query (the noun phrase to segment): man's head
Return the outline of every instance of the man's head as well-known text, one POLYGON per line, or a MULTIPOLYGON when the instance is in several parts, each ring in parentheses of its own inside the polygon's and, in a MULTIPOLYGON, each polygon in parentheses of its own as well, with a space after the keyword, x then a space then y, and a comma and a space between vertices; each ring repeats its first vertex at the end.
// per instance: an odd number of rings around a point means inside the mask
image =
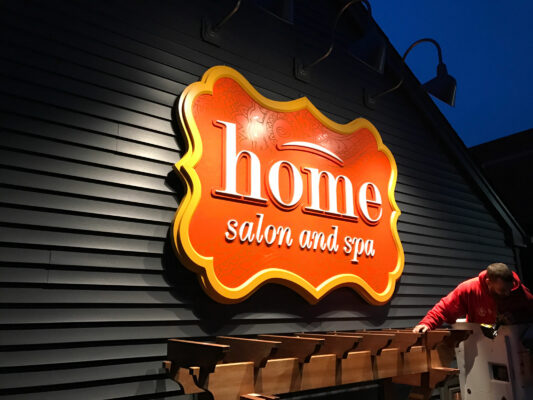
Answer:
POLYGON ((487 273, 485 281, 491 294, 496 297, 508 297, 510 294, 513 286, 514 280, 513 275, 511 271, 506 264, 500 263, 494 263, 489 265, 486 269, 487 273))

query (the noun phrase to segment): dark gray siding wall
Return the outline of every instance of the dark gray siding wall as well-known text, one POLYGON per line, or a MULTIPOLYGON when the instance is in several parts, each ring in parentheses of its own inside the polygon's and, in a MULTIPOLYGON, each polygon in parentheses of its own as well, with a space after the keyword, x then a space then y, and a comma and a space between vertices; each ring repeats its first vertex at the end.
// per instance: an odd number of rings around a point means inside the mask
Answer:
POLYGON ((175 2, 9 1, 0 3, 1 42, 0 67, 0 303, 0 394, 29 399, 104 398, 179 394, 179 387, 164 376, 160 365, 166 354, 166 338, 315 330, 402 327, 414 325, 433 303, 464 279, 478 273, 487 264, 496 260, 514 264, 513 251, 505 244, 503 230, 419 112, 401 90, 383 98, 375 111, 362 105, 363 88, 377 91, 393 83, 395 77, 377 75, 339 49, 313 71, 313 81, 308 84, 293 79, 292 71, 295 54, 309 62, 327 48, 328 25, 334 14, 321 14, 312 2, 296 2, 296 25, 286 24, 247 2, 222 31, 222 44, 219 48, 200 40, 200 20, 207 15, 216 21, 232 8, 232 2, 175 2), (184 87, 200 78, 208 67, 220 64, 233 65, 267 97, 283 101, 306 95, 324 114, 341 123, 363 115, 375 124, 396 159, 399 172, 396 199, 403 213, 398 224, 406 256, 405 270, 391 303, 381 307, 369 306, 350 290, 338 290, 313 307, 286 288, 267 285, 242 304, 225 306, 212 302, 199 288, 193 275, 178 264, 168 244, 168 229, 183 192, 171 168, 182 153, 179 136, 172 124, 172 106, 184 87))

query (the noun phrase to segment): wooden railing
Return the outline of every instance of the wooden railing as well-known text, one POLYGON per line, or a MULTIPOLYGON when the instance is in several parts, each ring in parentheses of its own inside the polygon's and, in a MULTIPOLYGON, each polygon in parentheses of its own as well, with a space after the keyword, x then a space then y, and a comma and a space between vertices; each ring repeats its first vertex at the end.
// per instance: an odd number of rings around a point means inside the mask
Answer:
POLYGON ((409 398, 424 400, 429 398, 432 390, 451 376, 458 374, 458 370, 449 367, 455 356, 454 348, 472 333, 468 330, 436 330, 425 333, 414 333, 409 330, 381 330, 377 331, 362 331, 315 333, 296 333, 292 335, 260 335, 255 338, 217 337, 215 343, 173 339, 168 341, 168 360, 163 363, 172 378, 180 384, 186 394, 209 392, 215 400, 264 399, 276 399, 278 394, 288 393, 378 380, 382 383, 399 383, 413 386, 409 398))

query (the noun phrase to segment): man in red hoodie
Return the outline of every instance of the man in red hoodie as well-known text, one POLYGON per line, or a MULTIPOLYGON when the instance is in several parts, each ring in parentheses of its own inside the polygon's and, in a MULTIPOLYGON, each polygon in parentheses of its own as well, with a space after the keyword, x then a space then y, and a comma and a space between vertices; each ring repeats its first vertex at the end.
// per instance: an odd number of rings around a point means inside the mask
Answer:
POLYGON ((452 324, 459 318, 466 317, 468 322, 493 324, 497 321, 505 323, 520 323, 533 321, 533 295, 520 281, 518 275, 510 270, 506 264, 500 263, 495 263, 490 265, 476 277, 461 283, 451 292, 437 303, 426 315, 413 330, 413 332, 425 332, 438 327, 444 322, 452 324))

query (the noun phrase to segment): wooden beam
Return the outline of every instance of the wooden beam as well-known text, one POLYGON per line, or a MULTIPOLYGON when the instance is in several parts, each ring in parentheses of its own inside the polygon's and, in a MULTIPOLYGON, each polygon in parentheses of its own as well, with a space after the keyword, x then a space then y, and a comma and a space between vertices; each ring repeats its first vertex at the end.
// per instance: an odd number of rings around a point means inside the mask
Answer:
POLYGON ((412 346, 414 346, 418 341, 421 335, 418 333, 402 331, 393 332, 394 336, 387 348, 394 348, 398 349, 401 353, 409 352, 412 346))
POLYGON ((373 356, 379 355, 382 349, 386 348, 390 343, 394 337, 394 334, 390 333, 384 333, 361 331, 363 332, 331 332, 336 335, 353 336, 358 336, 362 337, 362 338, 357 347, 357 351, 362 351, 369 350, 373 356))
POLYGON ((311 356, 317 354, 323 344, 324 344, 325 340, 321 338, 309 338, 289 336, 273 335, 259 335, 258 339, 277 341, 281 342, 275 354, 272 359, 292 358, 296 358, 300 364, 309 362, 311 356))
POLYGON ((450 336, 450 331, 446 330, 432 330, 425 333, 426 341, 426 347, 428 351, 433 350, 447 337, 450 336))
POLYGON ((167 347, 167 358, 172 362, 172 366, 176 368, 189 368, 195 366, 200 367, 200 372, 198 382, 198 386, 203 386, 208 375, 214 371, 217 363, 221 361, 231 346, 211 343, 176 339, 169 339, 167 347))
POLYGON ((326 340, 320 349, 317 354, 335 354, 338 359, 345 358, 350 351, 355 351, 359 343, 363 338, 360 336, 350 336, 327 334, 301 333, 295 334, 300 337, 321 338, 326 340))
POLYGON ((266 364, 266 362, 274 356, 281 342, 275 341, 243 338, 220 336, 216 338, 216 342, 220 344, 229 345, 230 347, 229 351, 225 354, 224 363, 232 363, 249 361, 254 363, 254 368, 263 368, 266 364))

